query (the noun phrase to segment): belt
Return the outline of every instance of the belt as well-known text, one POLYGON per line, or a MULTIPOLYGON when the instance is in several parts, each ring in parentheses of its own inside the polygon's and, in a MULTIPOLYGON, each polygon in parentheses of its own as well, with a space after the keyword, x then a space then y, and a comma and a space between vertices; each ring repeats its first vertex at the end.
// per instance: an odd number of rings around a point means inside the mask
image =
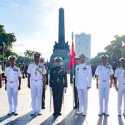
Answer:
POLYGON ((15 81, 7 81, 12 84, 13 83, 17 81, 15 81))
POLYGON ((120 85, 125 85, 125 83, 120 83, 120 85))
POLYGON ((41 81, 41 79, 37 80, 38 79, 30 79, 32 80, 38 82, 36 81, 41 81))
POLYGON ((107 82, 107 80, 102 80, 102 82, 107 82))

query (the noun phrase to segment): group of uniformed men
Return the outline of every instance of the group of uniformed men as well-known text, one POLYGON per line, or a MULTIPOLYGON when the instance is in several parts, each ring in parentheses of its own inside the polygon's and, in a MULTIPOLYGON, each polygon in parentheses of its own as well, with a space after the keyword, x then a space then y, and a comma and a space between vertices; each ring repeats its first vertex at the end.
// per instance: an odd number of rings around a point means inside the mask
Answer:
MULTIPOLYGON (((40 58, 40 53, 35 53, 34 56, 34 62, 30 64, 29 64, 27 72, 28 74, 28 86, 31 90, 31 97, 32 111, 30 115, 32 116, 36 116, 41 115, 41 108, 44 109, 45 109, 45 93, 46 87, 45 83, 47 83, 48 79, 47 69, 44 64, 44 59, 42 58, 40 58)), ((53 68, 51 68, 50 73, 50 81, 49 79, 52 95, 53 93, 53 100, 54 110, 54 114, 53 112, 54 117, 61 115, 61 110, 63 98, 64 91, 66 91, 67 83, 67 76, 63 66, 63 61, 61 57, 55 57, 54 60, 53 68)), ((21 74, 20 67, 19 69, 16 65, 16 58, 15 56, 11 56, 7 59, 9 60, 8 64, 9 63, 5 69, 5 90, 7 91, 9 107, 9 111, 8 115, 18 115, 17 112, 18 93, 18 90, 22 89, 21 88, 21 74)), ((0 74, 0 87, 1 88, 2 86, 2 78, 0 74)), ((2 73, 2 68, 0 68, 0 73, 1 75, 2 73)))
MULTIPOLYGON (((119 67, 117 67, 115 71, 113 71, 112 66, 109 64, 107 55, 102 55, 101 58, 100 63, 97 67, 95 71, 96 85, 96 86, 99 91, 99 117, 103 116, 103 115, 107 117, 108 115, 109 117, 108 110, 108 105, 110 89, 113 86, 115 86, 115 88, 118 92, 118 116, 121 117, 122 113, 121 108, 122 110, 122 103, 124 98, 124 108, 123 115, 125 118, 125 58, 120 58, 119 61, 119 67)), ((73 107, 78 109, 77 114, 80 115, 86 116, 87 113, 88 91, 91 87, 92 74, 92 70, 90 65, 85 62, 85 57, 83 54, 76 58, 75 75, 75 79, 74 94, 74 100, 75 106, 73 107)))
MULTIPOLYGON (((113 84, 118 92, 118 116, 121 117, 121 109, 123 97, 124 97, 124 108, 123 115, 125 118, 125 58, 120 58, 119 61, 120 65, 114 72, 108 61, 108 57, 104 54, 101 58, 100 64, 97 67, 95 72, 96 82, 96 86, 99 90, 99 116, 109 116, 108 111, 108 102, 109 98, 110 88, 111 88, 113 84)), ((87 113, 88 91, 91 87, 92 79, 92 70, 90 65, 86 63, 86 57, 82 54, 76 59, 75 74, 73 78, 75 78, 74 88, 75 88, 74 94, 75 108, 77 108, 77 114, 80 115, 86 116, 87 113)), ((41 115, 41 109, 42 101, 44 105, 44 102, 42 100, 42 94, 45 89, 44 81, 46 81, 45 75, 47 74, 47 71, 43 62, 43 59, 40 58, 40 54, 35 52, 34 57, 34 63, 30 64, 29 64, 27 72, 28 74, 28 86, 31 90, 32 110, 31 116, 34 116, 41 115)), ((63 59, 60 57, 55 57, 53 66, 50 70, 49 81, 51 90, 53 97, 53 107, 54 111, 53 116, 56 117, 61 115, 61 111, 64 93, 66 92, 67 84, 67 74, 63 66, 63 59)), ((21 88, 21 74, 20 69, 16 66, 15 61, 16 63, 16 59, 14 56, 10 56, 9 61, 10 65, 9 66, 5 68, 5 77, 6 89, 8 97, 9 107, 9 111, 8 115, 18 115, 17 112, 18 92, 21 88)), ((43 100, 45 101, 45 94, 43 100)), ((2 87, 1 82, 0 87, 2 87)), ((1 69, 0 73, 2 73, 1 69)))

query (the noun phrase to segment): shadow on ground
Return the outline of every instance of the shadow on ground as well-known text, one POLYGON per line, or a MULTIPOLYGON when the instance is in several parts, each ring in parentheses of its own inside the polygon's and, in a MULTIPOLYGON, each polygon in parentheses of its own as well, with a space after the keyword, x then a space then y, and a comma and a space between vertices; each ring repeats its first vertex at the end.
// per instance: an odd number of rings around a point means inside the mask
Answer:
POLYGON ((84 116, 76 115, 76 111, 74 110, 70 112, 64 119, 65 120, 63 120, 59 123, 56 125, 83 125, 85 120, 85 117, 84 116))
POLYGON ((30 115, 31 112, 28 113, 22 116, 18 117, 14 120, 8 122, 4 125, 26 125, 35 118, 35 117, 36 116, 32 117, 30 115))

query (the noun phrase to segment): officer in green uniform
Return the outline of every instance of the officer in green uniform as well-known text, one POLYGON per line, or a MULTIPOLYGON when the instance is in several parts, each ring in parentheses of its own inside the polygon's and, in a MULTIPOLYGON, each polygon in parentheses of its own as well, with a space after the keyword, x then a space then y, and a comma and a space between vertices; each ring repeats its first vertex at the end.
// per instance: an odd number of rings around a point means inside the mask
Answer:
POLYGON ((63 63, 63 59, 60 57, 55 57, 54 60, 54 66, 51 70, 50 68, 50 86, 52 90, 53 98, 54 111, 53 116, 56 117, 60 116, 61 114, 61 110, 63 98, 63 93, 66 92, 67 82, 67 75, 65 69, 64 71, 63 63))

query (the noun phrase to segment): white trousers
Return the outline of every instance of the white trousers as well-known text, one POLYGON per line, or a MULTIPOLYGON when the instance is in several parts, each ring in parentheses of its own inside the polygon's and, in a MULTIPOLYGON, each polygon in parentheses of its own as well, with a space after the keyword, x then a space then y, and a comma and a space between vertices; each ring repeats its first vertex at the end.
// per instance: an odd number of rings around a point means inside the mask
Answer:
POLYGON ((110 90, 109 86, 100 86, 99 89, 99 103, 100 107, 99 105, 100 109, 100 113, 99 111, 100 115, 101 113, 105 113, 108 114, 108 108, 109 94, 109 88, 110 90))
POLYGON ((125 85, 122 85, 122 84, 118 86, 118 114, 121 114, 121 109, 123 100, 124 98, 124 114, 125 112, 125 85))
POLYGON ((42 103, 41 104, 42 100, 42 81, 40 80, 34 81, 36 80, 32 80, 31 83, 31 95, 32 103, 31 101, 32 105, 32 109, 33 113, 39 113, 40 112, 42 103))
POLYGON ((18 84, 16 83, 7 83, 7 93, 8 97, 9 109, 9 113, 16 112, 17 107, 18 95, 18 84))
POLYGON ((79 107, 79 112, 83 113, 84 114, 88 113, 87 112, 88 96, 88 90, 86 89, 77 89, 78 93, 79 107))

